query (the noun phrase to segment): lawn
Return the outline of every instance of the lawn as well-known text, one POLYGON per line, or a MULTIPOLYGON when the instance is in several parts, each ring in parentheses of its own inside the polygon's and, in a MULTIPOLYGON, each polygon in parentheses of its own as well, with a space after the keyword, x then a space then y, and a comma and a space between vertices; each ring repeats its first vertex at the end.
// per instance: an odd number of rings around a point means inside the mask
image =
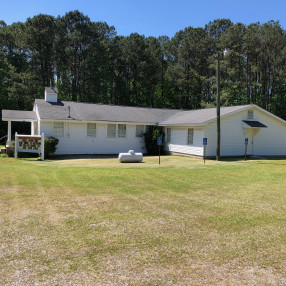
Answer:
POLYGON ((176 156, 161 157, 160 167, 156 157, 146 157, 141 164, 122 164, 113 158, 85 158, 39 161, 35 159, 24 159, 0 158, 0 285, 286 285, 286 160, 230 160, 219 162, 207 160, 205 165, 201 159, 176 156))

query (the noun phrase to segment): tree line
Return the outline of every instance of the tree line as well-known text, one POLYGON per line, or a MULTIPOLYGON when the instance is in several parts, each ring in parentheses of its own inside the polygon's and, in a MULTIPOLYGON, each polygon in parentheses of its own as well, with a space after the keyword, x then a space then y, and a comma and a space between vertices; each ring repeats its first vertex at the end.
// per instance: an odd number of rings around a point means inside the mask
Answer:
MULTIPOLYGON (((127 36, 118 36, 114 27, 102 22, 93 22, 85 15, 78 11, 71 11, 62 16, 56 17, 40 14, 23 22, 19 22, 8 25, 0 20, 0 109, 31 110, 35 98, 44 98, 44 87, 52 85, 58 88, 60 100, 67 100, 108 104, 181 109, 196 109, 215 106, 216 96, 216 56, 227 48, 229 55, 221 60, 221 97, 222 105, 256 104, 286 120, 286 34, 279 22, 271 21, 263 24, 255 23, 246 26, 242 23, 233 24, 229 19, 217 19, 199 28, 188 27, 178 32, 171 38, 166 36, 148 37, 134 33, 127 36)), ((5 134, 6 125, 1 122, 0 135, 5 134)))

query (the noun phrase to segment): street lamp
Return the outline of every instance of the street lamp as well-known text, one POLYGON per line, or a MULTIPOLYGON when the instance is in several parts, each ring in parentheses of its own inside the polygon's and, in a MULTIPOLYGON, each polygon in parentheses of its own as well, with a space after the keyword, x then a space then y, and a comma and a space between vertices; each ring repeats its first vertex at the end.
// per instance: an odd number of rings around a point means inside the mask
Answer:
POLYGON ((216 156, 216 160, 219 161, 220 159, 220 147, 221 139, 220 116, 220 60, 223 59, 224 56, 227 56, 228 52, 226 48, 223 52, 223 54, 219 53, 218 53, 216 57, 217 61, 217 108, 217 145, 216 156))

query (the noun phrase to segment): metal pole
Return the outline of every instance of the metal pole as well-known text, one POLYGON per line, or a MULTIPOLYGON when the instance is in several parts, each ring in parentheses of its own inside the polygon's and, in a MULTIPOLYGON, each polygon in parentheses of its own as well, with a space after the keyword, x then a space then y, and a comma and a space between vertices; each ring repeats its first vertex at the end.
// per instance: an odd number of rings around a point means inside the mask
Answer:
POLYGON ((159 166, 160 164, 160 144, 159 146, 159 166))
POLYGON ((206 149, 206 145, 204 145, 203 153, 204 165, 205 163, 205 157, 206 149))
POLYGON ((218 52, 217 57, 217 108, 217 142, 216 159, 218 162, 220 159, 220 146, 221 140, 220 116, 220 59, 221 56, 218 52))

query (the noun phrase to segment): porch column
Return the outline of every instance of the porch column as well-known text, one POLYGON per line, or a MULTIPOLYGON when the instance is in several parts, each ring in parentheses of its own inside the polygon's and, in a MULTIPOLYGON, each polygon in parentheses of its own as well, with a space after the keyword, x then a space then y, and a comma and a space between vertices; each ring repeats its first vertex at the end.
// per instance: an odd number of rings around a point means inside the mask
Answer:
POLYGON ((34 123, 32 120, 31 125, 31 135, 35 135, 34 132, 35 126, 34 128, 34 123))
POLYGON ((11 145, 11 121, 8 121, 8 147, 12 146, 11 145))

